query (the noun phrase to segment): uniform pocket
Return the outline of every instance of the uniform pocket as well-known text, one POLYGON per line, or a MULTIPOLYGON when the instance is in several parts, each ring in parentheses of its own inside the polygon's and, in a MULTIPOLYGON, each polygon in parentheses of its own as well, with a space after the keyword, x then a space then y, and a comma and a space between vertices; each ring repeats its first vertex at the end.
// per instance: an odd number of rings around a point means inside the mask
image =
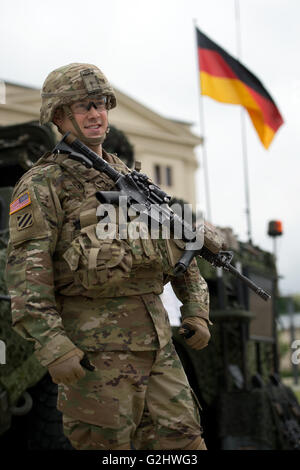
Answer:
POLYGON ((125 278, 128 278, 132 267, 132 255, 129 247, 126 241, 111 238, 100 240, 96 237, 95 224, 82 229, 80 234, 72 243, 70 248, 65 252, 63 256, 70 268, 74 273, 75 282, 82 285, 87 289, 96 289, 100 284, 107 283, 115 283, 125 278))
POLYGON ((88 390, 82 390, 78 387, 67 387, 59 384, 59 389, 57 407, 64 415, 76 421, 102 427, 118 428, 120 419, 119 416, 119 402, 117 399, 107 396, 97 396, 88 390))
POLYGON ((135 226, 135 221, 131 221, 128 233, 129 236, 127 240, 131 250, 133 258, 133 266, 137 266, 141 265, 146 266, 152 264, 154 260, 161 259, 156 245, 156 241, 151 239, 148 229, 147 225, 141 222, 137 222, 135 226))

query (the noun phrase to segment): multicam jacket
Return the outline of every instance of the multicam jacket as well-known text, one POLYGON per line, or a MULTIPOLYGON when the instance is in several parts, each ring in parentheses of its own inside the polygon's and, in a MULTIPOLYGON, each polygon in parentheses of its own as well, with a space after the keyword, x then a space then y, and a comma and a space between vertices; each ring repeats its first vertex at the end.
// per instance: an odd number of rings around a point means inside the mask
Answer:
MULTIPOLYGON (((172 338, 168 317, 159 296, 167 279, 171 280, 174 291, 182 303, 182 316, 193 315, 208 318, 208 293, 206 284, 199 272, 195 259, 184 276, 178 278, 171 276, 175 252, 181 250, 177 247, 173 250, 170 242, 148 238, 126 239, 111 238, 100 240, 96 235, 97 218, 96 211, 99 204, 95 196, 96 191, 113 189, 114 184, 106 175, 95 170, 85 168, 82 164, 69 159, 65 154, 45 154, 21 179, 15 188, 10 211, 10 239, 8 250, 6 277, 12 303, 12 318, 14 329, 28 340, 34 342, 38 359, 45 366, 77 346, 83 350, 154 350, 163 346, 172 338)), ((104 152, 103 157, 120 172, 130 171, 119 158, 104 152)))

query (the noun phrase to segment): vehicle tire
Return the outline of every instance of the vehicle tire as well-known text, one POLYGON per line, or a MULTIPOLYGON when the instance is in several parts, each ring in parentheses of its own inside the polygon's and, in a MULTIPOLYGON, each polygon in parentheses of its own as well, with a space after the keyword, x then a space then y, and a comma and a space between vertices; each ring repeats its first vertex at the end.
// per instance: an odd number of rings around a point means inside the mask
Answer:
POLYGON ((33 403, 32 409, 27 416, 28 441, 28 450, 72 450, 73 448, 63 432, 62 419, 62 413, 56 408, 57 396, 57 385, 53 383, 48 372, 39 383, 28 391, 32 397, 33 403))

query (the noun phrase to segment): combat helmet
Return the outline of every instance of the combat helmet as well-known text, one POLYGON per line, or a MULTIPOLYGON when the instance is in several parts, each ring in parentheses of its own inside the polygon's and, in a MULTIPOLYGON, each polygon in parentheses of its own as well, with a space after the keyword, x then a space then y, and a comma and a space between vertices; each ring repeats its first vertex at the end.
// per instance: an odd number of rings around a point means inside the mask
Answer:
POLYGON ((72 63, 54 70, 47 77, 43 85, 41 94, 42 100, 42 105, 40 111, 40 123, 43 124, 53 121, 54 112, 58 107, 62 107, 74 126, 80 139, 87 144, 97 144, 101 142, 103 138, 88 138, 83 135, 71 110, 70 105, 79 100, 83 100, 98 95, 103 95, 107 97, 107 109, 113 109, 116 105, 116 97, 113 89, 105 76, 99 68, 92 64, 76 63, 72 63))

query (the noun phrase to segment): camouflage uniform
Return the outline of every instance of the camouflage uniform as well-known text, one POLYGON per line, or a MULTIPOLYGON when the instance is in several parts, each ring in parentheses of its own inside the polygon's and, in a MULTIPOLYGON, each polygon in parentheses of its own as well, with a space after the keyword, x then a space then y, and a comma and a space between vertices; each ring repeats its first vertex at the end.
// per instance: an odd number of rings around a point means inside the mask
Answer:
MULTIPOLYGON (((201 434, 198 410, 182 367, 172 344, 169 320, 159 296, 174 264, 174 249, 170 250, 170 242, 148 239, 113 239, 99 240, 96 235, 97 207, 96 191, 113 189, 114 184, 107 176, 68 159, 66 155, 48 153, 42 157, 33 168, 26 173, 16 185, 11 206, 10 227, 7 267, 7 282, 12 301, 13 326, 24 338, 34 342, 38 359, 45 367, 77 346, 86 353, 96 368, 73 386, 59 385, 58 407, 63 413, 64 431, 76 449, 112 449, 132 441, 137 448, 181 449, 201 434), (149 429, 149 415, 152 423, 149 429)), ((208 296, 207 287, 194 261, 182 278, 171 278, 174 291, 183 304, 182 315, 199 316, 208 319, 208 296)), ((120 172, 128 172, 128 168, 115 156, 103 152, 103 157, 120 172)))

